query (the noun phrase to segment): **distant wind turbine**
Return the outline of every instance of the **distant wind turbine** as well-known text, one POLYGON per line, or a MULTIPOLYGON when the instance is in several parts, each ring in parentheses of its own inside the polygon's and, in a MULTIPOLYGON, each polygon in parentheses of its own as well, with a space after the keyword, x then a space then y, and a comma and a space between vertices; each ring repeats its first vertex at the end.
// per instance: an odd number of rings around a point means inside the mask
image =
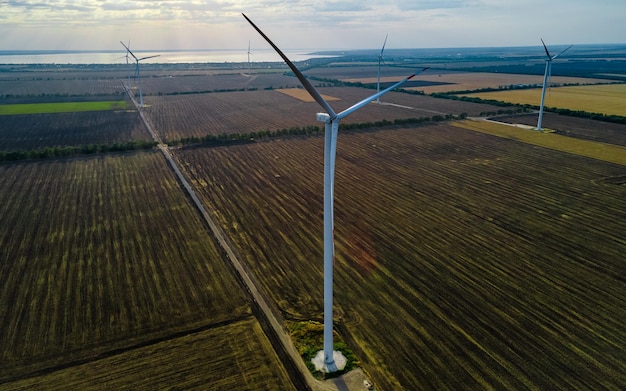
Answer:
MULTIPOLYGON (((377 93, 380 92, 380 87, 381 63, 384 63, 383 54, 388 36, 388 34, 387 34, 384 41, 382 48, 378 57, 378 66, 377 87, 377 93)), ((375 101, 380 104, 380 97, 375 101)))
MULTIPOLYGON (((126 62, 127 66, 129 63, 129 50, 127 49, 125 54, 126 62)), ((131 85, 130 77, 131 77, 130 73, 129 72, 128 77, 128 87, 127 87, 130 91, 131 85)), ((130 46, 130 39, 128 42, 127 48, 131 47, 130 46)))
POLYGON ((144 107, 142 91, 141 86, 140 75, 139 62, 143 60, 151 58, 157 57, 160 55, 155 55, 143 57, 141 58, 137 58, 129 48, 129 47, 125 45, 121 40, 120 43, 124 46, 127 51, 127 53, 131 55, 135 60, 136 64, 136 77, 138 82, 138 86, 140 98, 139 108, 144 107))
POLYGON ((549 79, 551 74, 552 61, 569 49, 574 45, 571 45, 559 53, 553 56, 552 57, 542 38, 541 40, 547 56, 543 82, 540 109, 537 126, 536 130, 542 131, 542 120, 544 108, 546 89, 549 83, 549 79))
POLYGON ((417 72, 396 83, 388 88, 362 100, 341 112, 337 114, 328 103, 301 72, 269 38, 244 14, 242 14, 257 32, 268 42, 287 64, 297 77, 303 86, 314 99, 326 112, 316 113, 316 119, 325 124, 324 159, 324 300, 324 334, 323 351, 320 351, 314 360, 316 365, 319 361, 321 371, 332 372, 342 369, 341 364, 345 365, 345 359, 340 352, 333 352, 333 278, 334 244, 333 233, 334 227, 333 216, 334 172, 336 153, 336 144, 339 122, 343 118, 372 102, 376 98, 398 87, 425 69, 417 72), (335 358, 342 361, 338 367, 335 358))
POLYGON ((251 77, 251 73, 250 56, 251 53, 250 48, 250 42, 249 40, 248 53, 247 51, 248 61, 248 77, 251 77))

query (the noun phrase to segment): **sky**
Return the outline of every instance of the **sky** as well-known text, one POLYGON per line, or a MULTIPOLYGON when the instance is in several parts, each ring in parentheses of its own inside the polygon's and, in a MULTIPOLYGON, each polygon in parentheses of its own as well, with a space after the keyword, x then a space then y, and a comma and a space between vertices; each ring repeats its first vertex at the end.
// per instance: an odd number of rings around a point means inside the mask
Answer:
POLYGON ((444 48, 467 47, 530 46, 540 45, 540 37, 549 45, 608 43, 626 43, 626 0, 349 0, 345 1, 329 0, 190 0, 0 0, 0 50, 120 50, 119 41, 131 41, 134 49, 151 50, 234 49, 251 47, 270 48, 242 17, 242 11, 282 49, 371 49, 381 47, 387 33, 387 48, 444 48))

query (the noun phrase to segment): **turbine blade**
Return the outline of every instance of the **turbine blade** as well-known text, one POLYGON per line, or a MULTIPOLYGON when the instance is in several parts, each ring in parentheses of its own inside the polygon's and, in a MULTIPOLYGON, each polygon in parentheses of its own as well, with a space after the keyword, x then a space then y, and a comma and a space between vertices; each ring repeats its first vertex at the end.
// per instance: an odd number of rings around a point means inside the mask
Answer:
POLYGON ((380 58, 382 59, 384 50, 386 45, 387 37, 388 39, 388 34, 387 34, 384 41, 380 54, 380 58))
POLYGON ((343 118, 362 107, 370 103, 374 100, 392 90, 398 87, 414 77, 430 68, 426 67, 421 70, 416 71, 415 73, 385 89, 364 99, 350 107, 341 112, 337 115, 337 119, 343 118))
POLYGON ((556 55, 551 58, 554 59, 556 58, 571 48, 574 45, 571 45, 556 55))
POLYGON ((137 61, 139 61, 151 58, 158 57, 161 55, 151 55, 153 56, 149 56, 143 57, 138 59, 137 61))
POLYGON ((541 41, 542 43, 548 58, 552 58, 549 52, 547 47, 544 42, 542 38, 541 41))
POLYGON ((131 53, 131 56, 137 60, 137 58, 127 46, 121 41, 120 42, 125 48, 130 55, 131 53))
POLYGON ((244 14, 242 13, 243 16, 262 37, 268 42, 287 64, 299 80, 303 86, 320 106, 330 115, 331 119, 335 119, 337 115, 331 107, 300 71, 286 56, 253 22, 244 14))

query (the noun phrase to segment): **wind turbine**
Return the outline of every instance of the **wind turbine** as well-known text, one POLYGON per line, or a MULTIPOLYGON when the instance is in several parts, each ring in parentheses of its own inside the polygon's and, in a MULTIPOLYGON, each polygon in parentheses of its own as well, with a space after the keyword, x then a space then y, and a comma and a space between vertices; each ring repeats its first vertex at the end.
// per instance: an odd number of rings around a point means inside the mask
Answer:
POLYGON ((542 38, 541 40, 547 56, 545 69, 541 99, 540 109, 537 126, 536 130, 542 131, 542 119, 543 115, 546 90, 551 74, 552 61, 559 56, 572 47, 574 45, 571 45, 559 53, 553 56, 550 53, 542 38))
MULTIPOLYGON (((125 54, 126 62, 127 66, 129 63, 129 50, 127 49, 125 54)), ((130 78, 131 76, 129 72, 128 76, 128 80, 127 87, 130 91, 131 85, 130 78)), ((130 46, 130 41, 129 39, 128 44, 126 47, 129 48, 130 46)))
MULTIPOLYGON (((383 56, 383 54, 386 43, 388 36, 388 34, 387 34, 384 41, 382 48, 378 57, 378 66, 377 87, 377 93, 380 92, 380 80, 381 62, 384 63, 383 56)), ((380 97, 375 101, 380 104, 380 97)))
POLYGON ((160 55, 155 55, 143 57, 141 58, 137 58, 127 46, 121 41, 119 42, 124 46, 127 51, 127 53, 131 55, 135 60, 136 64, 136 77, 138 81, 138 86, 140 98, 139 108, 144 107, 142 91, 141 86, 140 77, 139 62, 143 60, 151 58, 157 57, 160 55))
POLYGON ((248 77, 251 77, 251 73, 250 56, 251 53, 250 48, 250 42, 249 40, 249 45, 247 54, 248 58, 248 77))
POLYGON ((324 337, 323 348, 313 360, 319 370, 329 373, 342 369, 345 364, 345 359, 341 353, 333 351, 333 279, 334 245, 333 233, 334 229, 333 216, 334 172, 336 152, 336 142, 340 120, 357 110, 365 106, 380 96, 398 87, 425 69, 418 71, 384 90, 364 99, 343 111, 336 113, 328 103, 301 72, 269 38, 244 14, 242 14, 257 32, 268 42, 287 64, 297 77, 303 86, 315 100, 326 112, 316 113, 316 119, 325 124, 324 159, 324 288, 324 337), (341 362, 337 366, 336 359, 341 362))

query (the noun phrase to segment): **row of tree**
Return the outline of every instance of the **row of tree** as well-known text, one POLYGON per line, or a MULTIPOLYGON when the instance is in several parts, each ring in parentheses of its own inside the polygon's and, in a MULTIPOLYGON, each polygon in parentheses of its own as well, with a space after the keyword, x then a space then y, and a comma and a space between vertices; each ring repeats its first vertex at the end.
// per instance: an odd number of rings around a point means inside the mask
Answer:
POLYGON ((37 149, 27 150, 22 150, 0 151, 0 161, 10 161, 30 159, 41 159, 59 157, 67 157, 81 155, 87 155, 99 153, 118 152, 127 151, 153 149, 158 143, 151 141, 137 140, 139 141, 130 141, 122 143, 106 144, 91 144, 79 146, 61 146, 45 147, 37 149))
MULTIPOLYGON (((276 130, 264 130, 242 133, 224 133, 217 135, 211 135, 186 137, 174 140, 168 140, 168 145, 191 145, 218 146, 244 142, 251 142, 257 140, 288 136, 304 136, 320 134, 324 132, 324 128, 316 125, 307 125, 309 126, 284 128, 276 130)), ((435 115, 431 117, 424 117, 374 121, 372 122, 348 123, 342 123, 338 126, 340 131, 345 131, 356 132, 369 130, 375 128, 394 127, 445 121, 446 120, 463 119, 467 117, 467 113, 462 113, 459 115, 435 115)))

